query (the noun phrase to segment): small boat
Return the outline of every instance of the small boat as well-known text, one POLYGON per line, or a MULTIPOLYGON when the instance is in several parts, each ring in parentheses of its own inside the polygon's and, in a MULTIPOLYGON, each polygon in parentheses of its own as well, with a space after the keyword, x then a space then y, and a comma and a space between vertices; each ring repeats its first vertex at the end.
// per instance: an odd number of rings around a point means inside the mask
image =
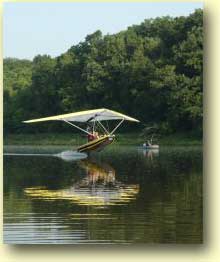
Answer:
POLYGON ((81 153, 89 153, 93 151, 100 151, 110 144, 114 141, 115 137, 114 133, 118 128, 125 120, 135 122, 139 122, 139 120, 112 110, 107 109, 104 108, 100 109, 89 110, 83 111, 60 115, 24 121, 22 122, 26 123, 30 123, 46 121, 55 121, 53 120, 63 121, 74 127, 87 134, 88 138, 88 142, 78 147, 77 151, 81 153), (120 120, 118 124, 114 127, 112 131, 108 131, 103 122, 110 120, 120 120), (85 124, 88 128, 84 128, 75 123, 85 124), (97 130, 98 128, 102 130, 98 135, 97 130))
POLYGON ((159 149, 159 145, 153 144, 145 144, 144 142, 143 147, 145 149, 159 149))
POLYGON ((158 128, 154 125, 155 126, 148 127, 146 126, 142 131, 141 137, 142 136, 144 136, 145 140, 143 141, 145 141, 142 145, 141 147, 144 149, 148 150, 152 149, 159 150, 159 146, 158 144, 154 144, 153 141, 154 136, 155 138, 155 133, 152 133, 153 129, 154 130, 158 128), (151 133, 151 137, 150 138, 146 138, 150 136, 151 133))
POLYGON ((145 149, 159 149, 159 145, 155 144, 153 144, 153 141, 154 133, 151 137, 151 139, 144 143, 143 143, 142 147, 145 149))
MULTIPOLYGON (((159 149, 159 145, 153 143, 153 140, 154 134, 152 134, 151 138, 146 141, 148 142, 144 142, 142 146, 142 148, 146 149, 150 149, 148 150, 153 149, 159 149)), ((148 130, 153 128, 154 127, 149 127, 148 130)))

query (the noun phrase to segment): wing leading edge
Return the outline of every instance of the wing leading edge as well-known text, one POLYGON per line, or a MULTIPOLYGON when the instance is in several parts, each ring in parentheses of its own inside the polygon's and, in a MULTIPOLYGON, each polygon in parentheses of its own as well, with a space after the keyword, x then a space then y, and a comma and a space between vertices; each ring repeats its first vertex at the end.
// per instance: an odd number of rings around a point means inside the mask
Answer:
POLYGON ((30 123, 46 121, 54 121, 58 120, 62 121, 79 122, 83 122, 92 121, 90 122, 97 121, 114 120, 121 119, 128 120, 126 121, 140 122, 140 121, 136 119, 121 113, 111 110, 103 108, 102 109, 98 109, 82 111, 71 113, 54 116, 47 117, 36 119, 34 119, 23 121, 25 123, 30 123))

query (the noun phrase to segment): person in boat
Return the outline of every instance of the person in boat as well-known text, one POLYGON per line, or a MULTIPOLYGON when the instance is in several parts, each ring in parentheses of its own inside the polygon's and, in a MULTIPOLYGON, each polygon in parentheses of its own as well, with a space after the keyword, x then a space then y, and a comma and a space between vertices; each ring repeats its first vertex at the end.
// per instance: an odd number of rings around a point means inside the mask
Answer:
POLYGON ((146 141, 146 142, 143 143, 143 147, 149 147, 153 146, 153 139, 154 133, 151 137, 151 139, 146 141))
POLYGON ((143 147, 149 146, 148 147, 152 146, 152 142, 148 140, 147 142, 143 143, 143 147))

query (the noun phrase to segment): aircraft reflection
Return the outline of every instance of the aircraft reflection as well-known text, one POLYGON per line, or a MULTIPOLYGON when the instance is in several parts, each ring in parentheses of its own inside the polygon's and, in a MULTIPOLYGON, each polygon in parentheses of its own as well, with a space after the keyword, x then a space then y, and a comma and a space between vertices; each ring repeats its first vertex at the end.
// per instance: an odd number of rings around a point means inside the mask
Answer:
POLYGON ((154 157, 158 157, 159 155, 159 149, 143 149, 143 155, 148 158, 148 159, 153 160, 154 157))
POLYGON ((104 163, 98 163, 93 161, 87 160, 82 160, 78 162, 80 168, 84 169, 86 172, 86 176, 72 185, 71 187, 65 189, 55 190, 51 190, 44 187, 29 187, 24 190, 25 194, 30 197, 44 200, 48 201, 59 200, 66 200, 70 201, 79 205, 94 206, 124 205, 135 199, 139 192, 139 184, 125 184, 117 180, 116 177, 114 168, 108 164, 104 163))

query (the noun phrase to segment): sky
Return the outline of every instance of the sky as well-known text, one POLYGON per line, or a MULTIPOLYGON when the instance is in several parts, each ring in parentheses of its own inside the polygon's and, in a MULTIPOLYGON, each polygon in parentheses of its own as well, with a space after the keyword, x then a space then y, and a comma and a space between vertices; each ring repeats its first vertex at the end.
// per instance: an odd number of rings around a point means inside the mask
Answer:
POLYGON ((84 40, 86 36, 98 30, 102 31, 103 35, 116 33, 134 24, 139 24, 146 19, 164 16, 184 16, 188 15, 198 8, 203 8, 202 2, 168 3, 151 3, 147 2, 125 3, 116 3, 112 2, 106 3, 78 3, 67 3, 63 2, 58 3, 34 2, 30 3, 24 2, 9 2, 3 4, 3 57, 13 57, 23 59, 32 59, 39 54, 46 54, 55 57, 67 51, 73 45, 75 45, 84 40))

